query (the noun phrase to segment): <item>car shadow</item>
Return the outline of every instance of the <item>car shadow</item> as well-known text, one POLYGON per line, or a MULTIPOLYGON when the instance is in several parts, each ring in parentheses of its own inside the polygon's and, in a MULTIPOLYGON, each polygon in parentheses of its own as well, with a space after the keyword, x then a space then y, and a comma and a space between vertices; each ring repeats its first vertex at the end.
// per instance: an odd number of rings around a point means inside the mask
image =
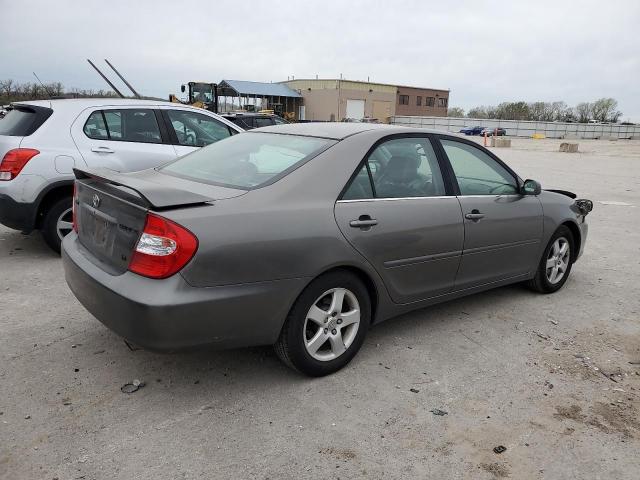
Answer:
POLYGON ((34 231, 26 235, 18 231, 0 227, 0 257, 17 255, 18 254, 32 256, 52 258, 59 258, 59 254, 51 250, 46 244, 39 231, 34 231))
MULTIPOLYGON (((271 390, 283 387, 309 384, 320 380, 307 377, 286 367, 278 358, 271 346, 218 351, 207 349, 176 353, 159 353, 138 349, 131 350, 122 339, 92 319, 94 326, 83 333, 85 343, 95 346, 102 344, 108 355, 115 356, 118 360, 109 364, 110 376, 126 379, 135 372, 136 377, 151 385, 161 386, 165 389, 187 389, 195 393, 200 389, 214 388, 216 392, 233 391, 235 385, 242 382, 253 390, 258 389, 271 390)), ((491 312, 532 294, 519 285, 512 285, 407 313, 373 326, 369 332, 361 351, 346 368, 327 378, 346 377, 372 364, 377 365, 381 358, 395 355, 393 349, 406 348, 403 344, 412 345, 433 342, 435 337, 444 335, 439 323, 447 321, 447 332, 468 328, 470 321, 488 317, 491 323, 491 312), (402 348, 398 344, 398 338, 402 339, 402 348)), ((488 325, 488 328, 500 328, 503 319, 496 319, 496 325, 488 325)))

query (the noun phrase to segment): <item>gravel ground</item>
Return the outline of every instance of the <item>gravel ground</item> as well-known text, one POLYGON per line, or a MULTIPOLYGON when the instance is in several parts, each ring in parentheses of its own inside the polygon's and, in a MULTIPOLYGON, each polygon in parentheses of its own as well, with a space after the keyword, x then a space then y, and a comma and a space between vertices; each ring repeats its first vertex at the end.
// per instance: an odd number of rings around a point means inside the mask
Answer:
POLYGON ((523 176, 540 180, 544 187, 570 189, 595 202, 587 248, 563 290, 551 296, 536 295, 520 286, 507 287, 426 309, 384 323, 371 330, 359 355, 345 370, 324 379, 307 379, 282 366, 270 348, 168 355, 131 350, 83 309, 65 286, 60 260, 46 249, 38 233, 28 236, 0 227, 0 477, 10 479, 306 478, 637 479, 640 471, 640 207, 640 142, 580 141, 580 154, 557 153, 558 141, 514 139, 512 148, 495 150, 523 176), (120 386, 137 378, 147 384, 133 394, 121 393, 120 386), (501 445, 507 450, 499 454, 492 450, 501 445))

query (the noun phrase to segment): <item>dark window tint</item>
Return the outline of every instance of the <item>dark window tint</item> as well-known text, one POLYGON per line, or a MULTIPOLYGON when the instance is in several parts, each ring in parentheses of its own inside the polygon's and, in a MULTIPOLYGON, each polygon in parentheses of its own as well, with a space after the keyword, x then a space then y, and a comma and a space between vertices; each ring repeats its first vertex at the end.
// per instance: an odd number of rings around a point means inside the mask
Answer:
POLYGON ((367 161, 344 194, 343 199, 357 199, 374 197, 381 198, 425 197, 445 195, 445 187, 434 150, 428 138, 411 138, 392 139, 380 145, 372 152, 367 161), (367 167, 374 185, 372 190, 365 188, 368 177, 367 167))
POLYGON ((229 120, 240 127, 246 130, 255 128, 254 127, 252 119, 253 121, 253 119, 249 117, 245 117, 240 116, 236 117, 232 117, 227 119, 229 120))
POLYGON ((289 173, 299 165, 318 154, 324 149, 336 143, 335 141, 319 138, 290 135, 281 135, 255 132, 238 135, 193 152, 161 168, 160 171, 206 183, 242 188, 254 188, 276 180, 289 173))
POLYGON ((91 114, 87 120, 84 126, 84 133, 90 138, 95 139, 108 140, 109 137, 103 115, 101 111, 96 111, 91 114))
POLYGON ((168 110, 168 117, 175 132, 178 140, 178 144, 187 146, 202 147, 216 142, 232 135, 228 126, 206 115, 193 112, 178 110, 168 110))
POLYGON ((266 117, 260 118, 262 117, 257 117, 253 120, 255 120, 256 128, 274 125, 274 121, 270 117, 266 117))
POLYGON ((121 110, 111 110, 97 111, 92 113, 85 124, 84 131, 87 136, 92 138, 115 141, 125 141, 143 143, 162 143, 162 139, 154 111, 146 109, 123 109, 121 110))
POLYGON ((9 136, 28 136, 35 132, 47 119, 53 112, 51 109, 42 107, 22 107, 18 106, 9 109, 5 116, 0 119, 0 135, 9 136))
POLYGON ((275 124, 287 124, 288 122, 282 118, 281 118, 277 116, 273 117, 275 124))
POLYGON ((448 140, 441 140, 442 145, 454 171, 459 187, 461 195, 487 195, 516 194, 518 190, 516 180, 505 168, 487 154, 476 147, 460 142, 448 140))
POLYGON ((408 105, 409 103, 409 96, 407 95, 399 95, 399 104, 404 105, 408 105))

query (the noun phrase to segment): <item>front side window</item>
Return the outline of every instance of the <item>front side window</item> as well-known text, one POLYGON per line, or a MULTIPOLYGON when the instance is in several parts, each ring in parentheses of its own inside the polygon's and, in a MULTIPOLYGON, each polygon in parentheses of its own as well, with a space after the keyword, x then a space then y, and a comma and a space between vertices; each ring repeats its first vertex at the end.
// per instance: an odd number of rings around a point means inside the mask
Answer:
POLYGON ((337 142, 321 138, 253 132, 246 132, 212 144, 207 147, 193 152, 159 169, 162 172, 211 184, 246 189, 256 188, 277 180, 288 174, 300 165, 337 142))
POLYGON ((441 140, 442 145, 452 167, 458 183, 461 195, 493 195, 518 194, 517 180, 501 165, 487 154, 476 147, 461 142, 449 140, 441 140))
POLYGON ((445 196, 445 187, 434 150, 428 138, 418 138, 410 137, 390 140, 379 145, 371 154, 343 195, 344 200, 374 198, 395 198, 445 196))
POLYGON ((407 95, 399 95, 399 104, 404 105, 408 105, 409 103, 409 96, 407 95))
POLYGON ((176 134, 179 145, 198 147, 202 147, 216 142, 224 138, 232 136, 228 126, 208 116, 199 113, 180 110, 168 110, 168 116, 172 127, 176 134))

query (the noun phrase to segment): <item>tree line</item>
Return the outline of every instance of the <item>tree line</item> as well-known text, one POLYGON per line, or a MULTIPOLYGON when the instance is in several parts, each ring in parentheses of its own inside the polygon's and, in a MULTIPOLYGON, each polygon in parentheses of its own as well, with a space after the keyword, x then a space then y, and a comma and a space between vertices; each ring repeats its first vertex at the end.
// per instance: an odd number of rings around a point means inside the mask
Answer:
POLYGON ((564 101, 548 102, 526 102, 522 101, 514 102, 504 102, 496 106, 481 106, 475 107, 466 112, 461 107, 448 108, 448 117, 463 117, 483 119, 523 120, 542 121, 576 122, 585 123, 592 120, 604 123, 617 123, 623 114, 618 109, 618 102, 612 98, 602 98, 591 102, 582 102, 571 108, 564 101))
POLYGON ((21 83, 8 79, 6 80, 0 80, 0 105, 21 101, 36 100, 55 98, 74 98, 97 97, 117 97, 114 91, 101 89, 99 90, 73 88, 67 91, 61 82, 53 82, 42 85, 35 82, 27 82, 21 83))

